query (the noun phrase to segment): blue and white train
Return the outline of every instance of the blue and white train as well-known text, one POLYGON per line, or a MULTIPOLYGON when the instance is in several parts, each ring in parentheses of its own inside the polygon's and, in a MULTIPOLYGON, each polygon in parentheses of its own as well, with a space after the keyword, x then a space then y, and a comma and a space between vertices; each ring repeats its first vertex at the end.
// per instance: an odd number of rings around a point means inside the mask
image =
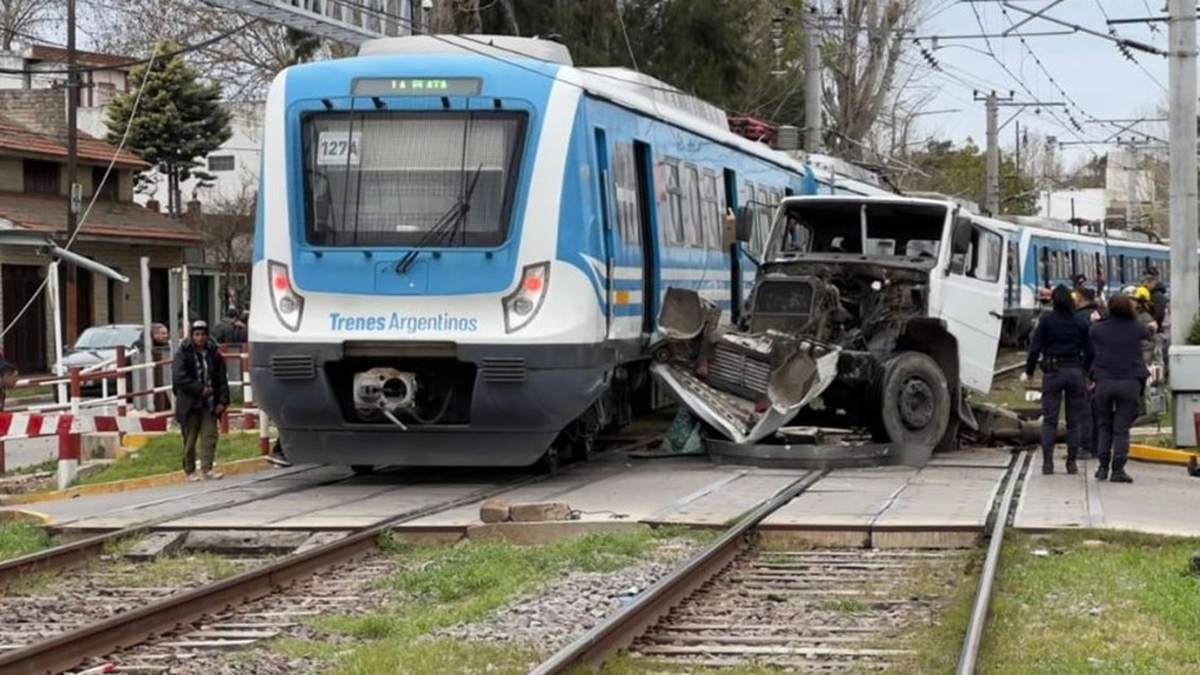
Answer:
POLYGON ((1132 239, 1127 232, 1111 233, 1107 236, 1078 232, 1068 224, 1036 217, 1006 217, 1002 220, 987 219, 989 223, 1005 233, 1008 239, 1009 263, 1003 343, 1015 347, 1027 339, 1035 318, 1042 308, 1039 298, 1043 290, 1061 284, 1071 287, 1078 276, 1086 277, 1085 285, 1097 289, 1107 297, 1119 292, 1126 286, 1138 284, 1149 269, 1156 269, 1163 280, 1170 278, 1170 249, 1165 245, 1132 239))
MULTIPOLYGON (((620 69, 575 68, 565 48, 552 42, 506 37, 417 36, 366 43, 357 57, 290 67, 272 83, 267 103, 253 268, 251 373, 257 399, 280 430, 285 449, 295 461, 352 465, 525 465, 588 452, 599 429, 626 421, 649 387, 644 353, 667 287, 693 288, 728 311, 737 309, 753 278, 752 261, 726 235, 724 215, 750 202, 771 208, 785 195, 845 191, 883 192, 848 180, 821 180, 806 164, 730 132, 723 112, 651 78, 620 69)), ((770 217, 765 207, 758 226, 764 238, 770 217)))

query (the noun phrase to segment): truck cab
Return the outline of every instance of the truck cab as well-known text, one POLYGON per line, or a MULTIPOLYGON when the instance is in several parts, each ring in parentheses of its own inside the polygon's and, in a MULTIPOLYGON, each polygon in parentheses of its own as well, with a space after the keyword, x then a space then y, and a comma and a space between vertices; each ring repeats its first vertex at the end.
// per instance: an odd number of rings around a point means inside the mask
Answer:
MULTIPOLYGON (((777 209, 746 309, 739 326, 718 326, 703 300, 672 288, 658 322, 664 338, 656 351, 655 375, 693 412, 735 442, 755 442, 792 423, 867 429, 879 441, 951 447, 962 423, 975 424, 962 396, 966 390, 989 391, 1003 318, 1007 247, 1002 234, 950 201, 901 197, 807 196, 785 198, 777 209)), ((746 208, 738 216, 737 238, 745 240, 753 214, 746 208)))

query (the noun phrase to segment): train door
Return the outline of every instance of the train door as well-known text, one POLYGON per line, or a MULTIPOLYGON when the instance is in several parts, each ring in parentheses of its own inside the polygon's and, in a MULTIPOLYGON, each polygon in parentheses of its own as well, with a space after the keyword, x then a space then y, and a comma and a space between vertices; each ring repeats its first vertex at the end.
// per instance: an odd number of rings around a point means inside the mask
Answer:
POLYGON ((600 211, 605 248, 604 262, 605 266, 605 287, 603 291, 606 321, 606 334, 610 338, 618 337, 614 332, 614 321, 615 301, 614 284, 615 262, 619 256, 619 247, 613 227, 612 198, 609 188, 615 183, 610 160, 606 131, 597 127, 595 131, 595 144, 599 183, 600 211))
MULTIPOLYGON (((721 230, 723 239, 727 243, 730 273, 731 320, 735 325, 739 322, 744 301, 742 264, 741 257, 741 245, 737 240, 734 232, 728 231, 723 217, 721 230)), ((731 169, 726 168, 723 175, 725 203, 730 211, 736 214, 740 205, 738 201, 736 173, 731 169)))
POLYGON ((633 144, 634 168, 638 201, 638 229, 642 245, 642 268, 643 298, 642 331, 644 335, 652 335, 655 330, 659 294, 657 280, 657 252, 659 248, 655 234, 651 209, 651 205, 654 195, 652 182, 653 160, 650 145, 636 140, 633 144))

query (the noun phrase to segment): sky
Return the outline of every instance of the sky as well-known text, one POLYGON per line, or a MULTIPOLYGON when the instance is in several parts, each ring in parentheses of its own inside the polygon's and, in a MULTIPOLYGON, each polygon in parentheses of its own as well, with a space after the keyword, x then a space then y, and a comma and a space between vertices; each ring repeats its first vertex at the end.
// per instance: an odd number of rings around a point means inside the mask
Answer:
MULTIPOLYGON (((1154 118, 1167 99, 1168 65, 1166 57, 1134 51, 1135 64, 1126 59, 1111 40, 1082 33, 1026 37, 1024 44, 1017 38, 952 39, 948 36, 1002 33, 1027 16, 994 0, 926 0, 928 20, 917 31, 919 37, 940 36, 935 50, 932 40, 922 39, 920 44, 930 51, 943 70, 931 73, 927 68, 911 85, 932 98, 922 110, 956 112, 923 115, 920 120, 921 137, 934 135, 960 142, 969 137, 982 147, 985 139, 986 121, 984 103, 973 101, 975 88, 982 94, 994 89, 1001 98, 1013 92, 1013 100, 1068 103, 1067 108, 1000 108, 999 121, 1003 125, 1015 111, 1021 127, 1073 144, 1061 148, 1068 167, 1093 153, 1103 154, 1108 146, 1103 142, 1120 131, 1111 124, 1090 123, 1095 120, 1154 118), (1082 125, 1082 132, 1075 129, 1067 120, 1066 110, 1082 125)), ((1164 0, 1063 0, 1047 12, 1048 16, 1108 34, 1106 19, 1163 17, 1164 0)), ((1116 25, 1119 36, 1167 50, 1167 24, 1160 21, 1154 33, 1146 23, 1116 25)), ((1035 18, 1016 31, 1023 33, 1063 32, 1071 29, 1035 18)), ((1038 12, 1054 0, 1011 0, 1008 4, 1038 12)), ((1135 128, 1163 139, 1168 133, 1164 123, 1146 123, 1135 128)), ((1000 133, 1002 148, 1014 145, 1015 123, 1009 123, 1000 133)), ((910 49, 905 62, 923 61, 918 49, 910 49)))

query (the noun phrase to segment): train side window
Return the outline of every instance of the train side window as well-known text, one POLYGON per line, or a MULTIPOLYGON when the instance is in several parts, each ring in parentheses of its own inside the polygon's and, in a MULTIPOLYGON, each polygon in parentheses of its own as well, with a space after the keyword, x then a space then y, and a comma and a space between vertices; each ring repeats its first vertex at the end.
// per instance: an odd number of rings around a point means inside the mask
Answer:
POLYGON ((705 171, 702 180, 701 189, 702 207, 702 218, 705 248, 713 250, 719 250, 723 248, 722 226, 723 208, 716 174, 711 171, 705 171))
POLYGON ((681 245, 685 242, 680 185, 679 168, 673 161, 664 160, 660 165, 664 185, 661 197, 664 207, 661 212, 664 217, 660 223, 660 230, 669 246, 676 246, 681 245))
POLYGON ((636 244, 640 242, 639 213, 640 209, 633 146, 629 144, 616 143, 614 156, 614 190, 616 201, 619 231, 623 242, 636 244))
POLYGON ((769 194, 766 188, 759 187, 757 191, 757 195, 755 233, 756 247, 758 251, 766 251, 767 238, 769 234, 770 223, 772 212, 772 208, 769 194))
POLYGON ((1071 270, 1070 277, 1074 277, 1081 271, 1079 263, 1078 252, 1077 250, 1070 250, 1070 258, 1071 270))
POLYGON ((1127 273, 1125 255, 1118 255, 1118 268, 1120 271, 1120 280, 1123 284, 1128 277, 1127 273))
POLYGON ((1044 283, 1048 283, 1050 275, 1049 258, 1049 250, 1043 246, 1035 247, 1039 250, 1039 254, 1042 282, 1044 283))
POLYGON ((690 248, 703 248, 704 244, 701 197, 700 196, 699 174, 696 167, 689 165, 684 167, 682 193, 683 203, 685 244, 690 248))

